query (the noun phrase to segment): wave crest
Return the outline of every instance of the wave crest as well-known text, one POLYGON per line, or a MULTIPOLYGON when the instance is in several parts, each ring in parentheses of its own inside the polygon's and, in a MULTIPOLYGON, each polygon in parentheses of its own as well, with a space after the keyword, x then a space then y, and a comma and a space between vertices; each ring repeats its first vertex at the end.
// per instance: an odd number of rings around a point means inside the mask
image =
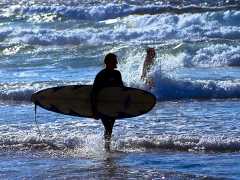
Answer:
POLYGON ((197 80, 199 81, 193 81, 181 80, 171 79, 162 75, 162 74, 157 73, 157 75, 155 75, 156 86, 154 89, 154 91, 159 100, 167 100, 188 99, 214 99, 235 98, 240 98, 240 84, 239 82, 235 82, 231 80, 227 81, 212 81, 214 80, 203 81, 197 80))
POLYGON ((168 13, 175 14, 196 13, 213 12, 229 10, 239 10, 240 8, 239 4, 228 5, 222 6, 209 6, 211 7, 195 5, 190 5, 179 7, 180 6, 150 4, 142 6, 143 5, 133 5, 125 3, 118 4, 116 3, 108 3, 106 4, 99 4, 94 6, 82 5, 73 6, 63 5, 56 4, 56 5, 25 5, 14 5, 7 8, 2 16, 12 16, 17 14, 23 17, 30 16, 34 14, 54 14, 63 19, 72 19, 96 21, 112 19, 119 17, 125 17, 130 15, 149 14, 153 15, 158 14, 168 13))

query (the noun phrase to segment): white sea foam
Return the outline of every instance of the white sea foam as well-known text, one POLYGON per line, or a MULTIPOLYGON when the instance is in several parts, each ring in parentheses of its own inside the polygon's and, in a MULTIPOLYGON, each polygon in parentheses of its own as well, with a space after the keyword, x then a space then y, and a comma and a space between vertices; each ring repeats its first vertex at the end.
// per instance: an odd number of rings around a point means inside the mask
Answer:
MULTIPOLYGON (((74 44, 72 45, 81 44, 100 44, 123 42, 127 43, 136 42, 155 42, 179 40, 196 40, 200 39, 205 40, 209 38, 231 39, 235 40, 240 39, 239 26, 233 19, 238 19, 240 13, 237 11, 229 11, 227 12, 220 12, 186 15, 170 15, 172 14, 159 15, 129 16, 120 20, 115 21, 111 27, 106 26, 105 28, 97 28, 89 26, 88 28, 71 28, 71 27, 59 30, 50 28, 48 29, 36 26, 34 28, 30 27, 29 28, 15 27, 14 29, 5 27, 0 34, 1 38, 9 38, 10 43, 23 43, 37 45, 63 45, 74 44)), ((106 21, 107 25, 108 21, 106 21)))
MULTIPOLYGON (((153 78, 154 86, 150 89, 157 97, 159 101, 165 100, 188 99, 201 99, 224 98, 240 98, 239 88, 240 90, 240 83, 239 79, 232 80, 226 79, 219 77, 211 80, 198 77, 199 79, 194 80, 194 78, 178 79, 174 72, 178 68, 185 66, 204 66, 210 67, 222 65, 225 65, 232 61, 232 55, 230 60, 227 58, 231 56, 228 54, 236 54, 236 48, 230 46, 224 45, 214 45, 205 49, 210 59, 204 58, 199 58, 197 52, 197 55, 193 54, 193 58, 186 57, 185 53, 178 53, 177 57, 173 54, 164 56, 159 54, 158 53, 156 61, 149 74, 150 78, 153 78), (225 49, 226 47, 229 51, 229 52, 225 49)), ((140 77, 141 77, 145 52, 144 49, 139 50, 133 50, 125 54, 129 55, 123 60, 119 66, 119 68, 123 75, 123 79, 126 80, 126 85, 149 89, 143 82, 140 77)), ((200 50, 204 52, 204 48, 200 50)))
MULTIPOLYGON (((88 45, 98 45, 117 43, 121 42, 126 43, 136 43, 141 44, 145 42, 161 42, 165 41, 208 40, 213 38, 239 40, 240 38, 240 29, 238 21, 240 17, 239 11, 228 11, 212 12, 189 14, 160 14, 153 15, 145 14, 141 16, 137 15, 129 15, 123 18, 119 15, 114 16, 114 12, 117 14, 119 10, 115 10, 115 5, 109 5, 107 6, 103 6, 92 15, 83 14, 85 15, 83 16, 96 18, 105 16, 100 14, 108 8, 110 9, 106 16, 112 16, 104 22, 104 19, 98 22, 89 23, 88 27, 81 27, 81 22, 73 22, 70 26, 68 22, 62 22, 63 26, 59 29, 45 26, 34 26, 35 20, 40 21, 39 16, 35 17, 32 13, 37 13, 42 11, 46 11, 46 18, 43 14, 43 21, 48 21, 48 13, 50 13, 49 17, 51 22, 54 16, 52 13, 56 11, 62 12, 64 8, 52 7, 27 7, 23 10, 21 6, 14 7, 13 14, 18 12, 25 13, 29 12, 30 16, 29 22, 27 26, 11 26, 3 24, 0 33, 0 38, 11 44, 22 43, 34 45, 79 45, 83 44, 88 45), (73 26, 75 24, 79 24, 79 26, 73 26), (32 18, 34 22, 31 21, 32 18)), ((69 12, 66 10, 65 14, 73 14, 74 17, 81 16, 76 12, 69 12)), ((125 6, 118 8, 125 13, 125 6)), ((95 9, 91 10, 95 12, 95 9)))
MULTIPOLYGON (((12 128, 5 127, 8 131, 3 131, 3 127, 1 125, 1 130, 2 134, 0 138, 0 142, 1 146, 0 150, 9 151, 7 150, 26 151, 32 150, 52 152, 55 151, 61 154, 77 155, 81 156, 84 155, 88 156, 100 154, 100 155, 104 153, 103 140, 101 134, 92 135, 88 133, 86 134, 82 132, 78 131, 79 132, 69 130, 67 131, 62 130, 60 135, 58 128, 52 129, 51 127, 51 134, 47 134, 48 129, 45 129, 42 139, 33 131, 19 131, 17 127, 16 129, 12 128)), ((123 137, 116 137, 112 139, 112 149, 119 151, 129 151, 133 152, 153 150, 153 149, 157 150, 186 151, 190 151, 219 152, 238 152, 240 149, 240 139, 235 137, 213 136, 208 135, 203 136, 173 135, 149 135, 138 137, 139 136, 123 137)))
POLYGON ((146 150, 151 149, 168 150, 191 151, 200 151, 211 152, 209 151, 218 152, 230 151, 229 152, 235 151, 239 151, 240 149, 240 139, 238 138, 217 137, 211 136, 194 137, 183 135, 162 135, 160 136, 148 136, 140 138, 141 137, 133 137, 122 140, 117 144, 116 143, 116 148, 123 149, 126 151, 137 150, 146 150))
POLYGON ((220 6, 212 6, 206 7, 208 6, 189 5, 181 7, 172 5, 155 4, 151 3, 144 5, 134 5, 127 3, 121 2, 123 3, 100 3, 95 5, 90 6, 86 4, 82 3, 82 4, 71 5, 56 3, 52 3, 51 5, 47 3, 43 5, 39 3, 24 3, 17 5, 13 5, 5 9, 3 15, 7 16, 15 14, 22 16, 30 16, 34 14, 53 14, 61 16, 67 18, 87 20, 99 20, 110 19, 118 17, 122 17, 134 14, 150 14, 173 13, 180 14, 187 13, 191 13, 211 11, 229 10, 232 9, 239 10, 239 4, 232 5, 220 6))
POLYGON ((193 65, 205 67, 229 65, 230 66, 239 66, 240 64, 240 56, 238 52, 240 51, 240 47, 239 46, 235 47, 236 46, 230 46, 226 44, 219 44, 215 45, 211 45, 198 50, 194 56, 189 58, 193 59, 190 61, 192 62, 191 64, 193 65))

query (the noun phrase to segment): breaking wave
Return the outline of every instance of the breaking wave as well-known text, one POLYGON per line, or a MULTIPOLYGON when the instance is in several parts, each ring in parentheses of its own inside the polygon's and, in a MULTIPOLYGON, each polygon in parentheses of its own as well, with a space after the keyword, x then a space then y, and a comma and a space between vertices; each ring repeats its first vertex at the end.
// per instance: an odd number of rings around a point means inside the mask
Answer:
MULTIPOLYGON (((161 151, 169 150, 174 151, 215 152, 240 152, 240 138, 220 137, 205 136, 199 137, 195 137, 180 135, 160 135, 158 136, 134 137, 129 137, 117 139, 117 138, 112 140, 112 149, 116 151, 146 151, 157 150, 161 151)), ((1 150, 7 151, 10 150, 23 151, 27 150, 40 151, 58 151, 67 152, 72 150, 73 152, 88 151, 95 149, 95 151, 104 148, 103 146, 104 142, 101 135, 83 135, 79 137, 67 137, 63 139, 55 137, 55 138, 44 137, 41 139, 37 136, 32 135, 28 135, 24 138, 20 137, 1 137, 0 140, 1 150)))
POLYGON ((220 99, 229 98, 240 98, 240 82, 231 80, 225 81, 204 80, 194 81, 183 80, 171 79, 162 75, 156 75, 155 77, 156 81, 156 85, 154 89, 154 91, 159 100, 168 100, 189 99, 217 99, 222 98, 220 99))
POLYGON ((152 3, 143 6, 141 5, 133 5, 125 3, 118 4, 116 3, 108 3, 106 4, 99 4, 95 6, 82 5, 78 4, 77 6, 61 5, 57 4, 53 5, 45 5, 35 4, 26 6, 22 5, 13 5, 6 9, 2 15, 2 17, 19 15, 23 17, 30 16, 37 14, 41 15, 45 13, 48 17, 52 16, 53 20, 60 19, 66 19, 91 20, 89 21, 95 20, 100 21, 98 20, 114 19, 118 17, 125 17, 130 15, 149 14, 153 15, 157 14, 170 13, 175 14, 194 13, 215 12, 219 11, 232 10, 239 10, 240 8, 239 4, 228 5, 224 6, 212 6, 208 7, 206 6, 190 5, 181 7, 177 6, 152 4, 152 3), (57 15, 53 17, 52 15, 57 15))
POLYGON ((75 27, 76 23, 72 23, 72 25, 66 24, 66 28, 47 28, 43 26, 37 26, 28 28, 28 26, 23 27, 21 26, 3 26, 0 31, 0 40, 8 44, 12 45, 22 43, 22 44, 47 46, 54 45, 60 46, 69 45, 102 45, 118 43, 137 44, 141 44, 145 42, 152 43, 167 41, 185 41, 203 40, 208 41, 212 39, 240 40, 240 36, 238 22, 240 15, 239 11, 224 11, 226 12, 221 12, 185 15, 176 15, 166 14, 161 16, 157 15, 131 16, 121 19, 108 20, 99 22, 96 24, 90 24, 86 27, 75 27))
MULTIPOLYGON (((204 81, 193 81, 172 79, 161 75, 155 75, 156 85, 152 90, 157 97, 159 101, 173 100, 190 99, 219 99, 236 98, 240 98, 240 82, 231 80, 221 81, 216 81, 212 80, 204 81)), ((36 83, 32 83, 2 84, 0 91, 0 101, 21 101, 30 102, 31 96, 34 92, 47 88, 57 86, 75 84, 82 84, 78 82, 62 82, 50 82, 36 83)))

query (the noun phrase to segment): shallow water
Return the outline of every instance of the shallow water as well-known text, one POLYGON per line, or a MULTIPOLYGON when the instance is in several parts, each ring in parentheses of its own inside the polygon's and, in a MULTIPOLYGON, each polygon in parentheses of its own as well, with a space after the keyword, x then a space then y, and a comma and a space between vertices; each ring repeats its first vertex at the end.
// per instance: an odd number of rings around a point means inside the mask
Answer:
POLYGON ((218 155, 213 155, 185 153, 172 153, 168 152, 160 153, 154 153, 148 152, 146 153, 132 153, 124 154, 126 153, 115 154, 117 153, 106 154, 99 159, 77 158, 79 157, 70 158, 60 157, 40 157, 31 155, 11 155, 11 158, 7 157, 1 157, 1 177, 6 178, 15 179, 16 177, 21 178, 30 178, 43 179, 50 178, 57 179, 80 178, 103 179, 113 178, 120 179, 124 178, 163 179, 227 179, 223 177, 239 178, 239 173, 236 172, 239 167, 239 163, 232 162, 231 158, 239 158, 239 156, 226 154, 218 155), (229 169, 229 165, 234 166, 233 170, 237 170, 233 175, 228 173, 233 169, 229 169), (218 163, 223 163, 228 164, 228 166, 224 165, 218 165, 218 163), (207 174, 211 174, 213 176, 207 176, 207 174), (13 161, 18 163, 12 164, 13 161))
POLYGON ((89 178, 107 177, 118 178, 139 178, 143 177, 147 179, 163 177, 177 179, 182 179, 227 178, 238 179, 240 174, 238 170, 240 166, 238 162, 240 143, 238 127, 238 116, 239 101, 233 100, 189 101, 179 101, 159 102, 154 109, 149 114, 130 119, 122 120, 117 121, 114 128, 114 135, 112 141, 112 152, 109 153, 104 150, 102 135, 103 137, 103 128, 100 122, 92 119, 66 116, 48 112, 39 108, 37 111, 39 125, 42 134, 43 140, 39 139, 38 132, 34 121, 33 105, 28 104, 16 105, 11 105, 11 111, 7 112, 10 108, 3 105, 1 107, 1 165, 2 177, 10 177, 14 178, 16 175, 21 178, 25 177, 44 178, 72 178, 76 177, 89 178), (8 119, 14 119, 14 121, 2 122, 7 113, 8 119))

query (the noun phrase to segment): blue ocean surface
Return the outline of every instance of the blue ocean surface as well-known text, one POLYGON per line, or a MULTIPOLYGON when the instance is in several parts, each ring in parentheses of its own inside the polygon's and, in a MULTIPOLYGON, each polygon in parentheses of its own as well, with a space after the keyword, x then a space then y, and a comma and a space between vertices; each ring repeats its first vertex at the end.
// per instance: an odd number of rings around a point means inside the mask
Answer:
POLYGON ((184 1, 162 0, 116 0, 112 1, 84 0, 1 0, 0 5, 0 142, 0 179, 240 179, 240 69, 240 2, 236 0, 194 0, 184 1), (103 126, 99 120, 62 115, 39 108, 38 107, 36 117, 42 137, 40 137, 35 121, 34 105, 30 100, 33 93, 46 88, 64 85, 81 84, 92 84, 96 74, 104 67, 103 58, 109 52, 116 53, 119 60, 118 69, 122 74, 124 85, 151 91, 157 98, 157 103, 153 110, 141 116, 128 119, 117 120, 115 124, 110 153, 104 149, 103 126), (147 47, 155 47, 157 55, 153 66, 150 71, 150 75, 154 82, 154 86, 150 88, 140 79, 147 47))

